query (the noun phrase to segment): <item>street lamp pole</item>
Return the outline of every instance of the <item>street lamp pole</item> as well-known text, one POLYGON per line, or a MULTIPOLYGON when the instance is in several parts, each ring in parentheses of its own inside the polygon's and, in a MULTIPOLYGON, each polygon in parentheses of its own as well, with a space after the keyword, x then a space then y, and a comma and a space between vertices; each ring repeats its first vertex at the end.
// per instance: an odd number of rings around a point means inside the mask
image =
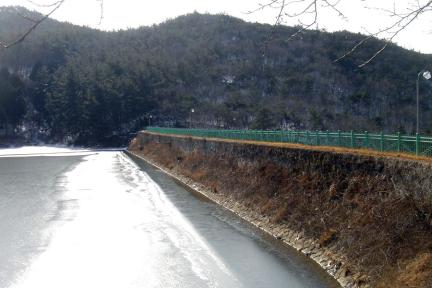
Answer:
POLYGON ((192 127, 192 116, 195 111, 195 110, 193 107, 190 112, 190 122, 189 125, 191 129, 192 127))
POLYGON ((416 85, 416 134, 420 133, 419 132, 419 84, 420 76, 422 72, 421 70, 418 74, 416 85))
POLYGON ((420 80, 421 76, 427 80, 431 79, 432 76, 430 72, 424 69, 418 73, 416 85, 416 134, 419 134, 419 90, 420 80))

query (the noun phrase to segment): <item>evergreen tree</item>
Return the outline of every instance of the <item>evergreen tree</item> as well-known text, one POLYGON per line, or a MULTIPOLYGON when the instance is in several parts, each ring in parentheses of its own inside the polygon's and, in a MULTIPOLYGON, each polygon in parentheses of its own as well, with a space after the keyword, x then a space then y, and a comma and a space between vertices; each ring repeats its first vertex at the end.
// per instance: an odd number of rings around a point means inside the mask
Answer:
POLYGON ((24 96, 24 86, 21 80, 16 76, 9 73, 8 69, 2 68, 0 71, 0 127, 3 127, 6 131, 6 133, 11 133, 13 128, 21 121, 26 111, 25 107, 24 96))
POLYGON ((256 117, 252 123, 251 128, 257 130, 267 130, 275 127, 275 123, 274 119, 270 110, 266 108, 261 108, 258 112, 256 117))

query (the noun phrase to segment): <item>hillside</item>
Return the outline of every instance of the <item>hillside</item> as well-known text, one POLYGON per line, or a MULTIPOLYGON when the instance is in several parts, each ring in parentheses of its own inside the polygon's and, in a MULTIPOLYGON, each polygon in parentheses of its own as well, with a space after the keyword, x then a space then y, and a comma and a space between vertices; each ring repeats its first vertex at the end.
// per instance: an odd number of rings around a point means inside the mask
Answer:
MULTIPOLYGON (((4 68, 0 75, 0 104, 14 100, 21 109, 14 118, 8 114, 17 109, 8 108, 0 116, 0 121, 16 126, 23 123, 30 132, 35 131, 54 141, 97 142, 141 128, 150 122, 163 125, 191 126, 241 128, 293 128, 297 129, 390 131, 413 132, 415 125, 415 80, 418 72, 432 61, 432 55, 424 55, 392 45, 365 69, 358 69, 357 65, 370 56, 382 43, 374 38, 351 56, 337 63, 332 62, 364 36, 346 32, 330 33, 319 31, 307 31, 296 39, 289 41, 289 36, 297 29, 279 26, 272 35, 270 25, 248 23, 226 15, 211 15, 194 13, 176 18, 155 26, 116 32, 105 32, 50 20, 44 23, 22 44, 6 50, 0 50, 0 67, 4 68), (271 34, 271 39, 263 56, 265 42, 271 34)), ((30 23, 17 15, 13 8, 0 8, 0 40, 14 39, 30 23)), ((432 106, 432 86, 425 81, 421 86, 422 133, 432 133, 432 114, 428 112, 432 106)), ((39 17, 35 13, 18 8, 29 17, 39 17)))

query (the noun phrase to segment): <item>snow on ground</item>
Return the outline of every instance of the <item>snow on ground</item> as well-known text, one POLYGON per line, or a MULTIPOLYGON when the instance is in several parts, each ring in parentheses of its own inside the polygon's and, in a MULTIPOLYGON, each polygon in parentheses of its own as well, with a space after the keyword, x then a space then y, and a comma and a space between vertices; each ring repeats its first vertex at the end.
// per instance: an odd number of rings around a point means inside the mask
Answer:
POLYGON ((42 156, 58 156, 79 155, 85 155, 90 154, 95 152, 94 150, 83 148, 74 148, 63 146, 22 146, 24 147, 12 148, 8 148, 0 149, 0 157, 19 157, 42 156))

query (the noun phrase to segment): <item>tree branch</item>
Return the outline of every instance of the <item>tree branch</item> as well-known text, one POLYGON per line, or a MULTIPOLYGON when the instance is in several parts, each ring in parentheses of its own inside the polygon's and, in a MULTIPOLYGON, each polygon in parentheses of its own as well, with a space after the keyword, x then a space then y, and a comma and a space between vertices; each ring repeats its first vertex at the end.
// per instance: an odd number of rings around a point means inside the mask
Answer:
MULTIPOLYGON (((388 26, 382 28, 374 33, 370 33, 363 39, 358 42, 341 56, 333 61, 338 62, 352 54, 369 40, 376 37, 380 37, 387 34, 387 37, 382 38, 386 42, 372 56, 360 64, 358 67, 363 67, 372 61, 387 48, 392 41, 404 30, 415 21, 423 14, 432 10, 432 0, 416 0, 406 7, 404 11, 400 11, 396 8, 396 4, 394 1, 392 9, 372 8, 368 9, 377 9, 387 13, 392 18, 397 19, 388 26)), ((310 28, 318 23, 318 19, 319 9, 330 9, 337 13, 337 15, 347 21, 347 19, 342 11, 337 7, 342 0, 336 0, 334 3, 329 0, 294 0, 290 1, 272 0, 265 4, 260 4, 260 7, 248 13, 253 13, 268 8, 278 8, 278 14, 275 26, 280 25, 282 21, 282 17, 296 18, 301 27, 287 39, 290 40, 297 36, 305 30, 310 28), (308 15, 313 15, 311 22, 305 22, 301 19, 309 17, 308 15)))
MULTIPOLYGON (((46 7, 54 7, 50 12, 44 15, 41 19, 37 20, 29 20, 35 23, 23 34, 15 40, 12 42, 8 44, 0 41, 0 47, 5 48, 9 48, 20 43, 25 40, 27 36, 31 33, 44 21, 48 18, 57 10, 61 7, 61 5, 67 0, 60 0, 56 2, 51 4, 46 7)), ((28 0, 26 1, 31 1, 29 0, 28 0)))
MULTIPOLYGON (((7 43, 0 41, 0 48, 6 49, 18 44, 24 41, 38 26, 52 15, 56 11, 63 5, 66 0, 59 0, 55 2, 48 4, 41 4, 32 0, 25 0, 35 6, 41 8, 51 8, 51 10, 40 19, 34 19, 27 16, 17 11, 17 15, 28 21, 33 23, 28 30, 16 39, 10 43, 7 43)), ((100 12, 99 25, 101 24, 104 17, 104 0, 95 0, 100 3, 100 12)))

